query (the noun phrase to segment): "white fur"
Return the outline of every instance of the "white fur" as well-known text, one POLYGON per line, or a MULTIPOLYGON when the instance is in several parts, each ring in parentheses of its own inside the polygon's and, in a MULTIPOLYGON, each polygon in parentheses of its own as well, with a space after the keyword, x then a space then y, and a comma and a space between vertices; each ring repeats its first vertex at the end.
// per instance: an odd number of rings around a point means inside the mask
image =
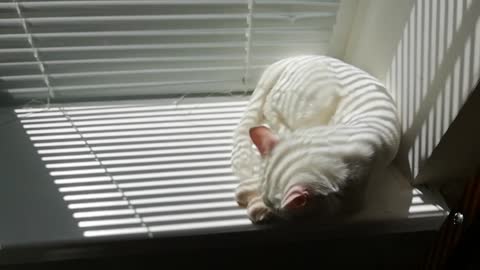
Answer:
POLYGON ((376 166, 387 166, 395 156, 399 145, 400 131, 396 106, 391 96, 377 80, 361 70, 336 59, 323 56, 300 56, 285 59, 271 65, 263 74, 251 98, 246 112, 235 132, 232 156, 232 167, 234 172, 241 180, 236 195, 239 203, 250 208, 249 215, 253 221, 260 221, 266 217, 268 211, 276 213, 282 212, 280 205, 282 199, 289 187, 299 184, 309 187, 316 195, 323 196, 339 192, 351 182, 364 180, 376 166), (266 158, 260 157, 249 136, 249 129, 266 123, 280 138, 280 142, 266 158))

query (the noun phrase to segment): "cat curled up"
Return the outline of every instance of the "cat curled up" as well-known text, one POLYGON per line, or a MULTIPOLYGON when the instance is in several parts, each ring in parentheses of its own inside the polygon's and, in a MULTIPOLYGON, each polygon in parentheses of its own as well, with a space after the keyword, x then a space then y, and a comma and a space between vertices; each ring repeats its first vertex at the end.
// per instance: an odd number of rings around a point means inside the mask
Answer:
POLYGON ((247 212, 252 222, 261 222, 275 216, 289 218, 307 213, 312 209, 321 209, 325 212, 336 212, 339 208, 328 198, 335 198, 350 186, 366 180, 374 169, 388 166, 395 156, 400 143, 400 126, 396 105, 390 93, 376 79, 360 69, 336 59, 325 56, 297 56, 278 61, 267 68, 261 77, 251 97, 245 113, 234 133, 234 143, 231 161, 233 172, 241 180, 234 194, 239 205, 247 208, 247 212))

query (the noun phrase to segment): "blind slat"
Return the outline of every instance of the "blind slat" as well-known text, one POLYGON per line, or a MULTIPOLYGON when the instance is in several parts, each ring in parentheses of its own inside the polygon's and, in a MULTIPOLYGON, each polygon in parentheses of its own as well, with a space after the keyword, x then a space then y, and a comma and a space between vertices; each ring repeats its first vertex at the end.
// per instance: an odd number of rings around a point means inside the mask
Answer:
POLYGON ((284 1, 280 0, 253 0, 254 7, 250 9, 246 0, 114 1, 88 1, 16 1, 0 3, 0 90, 18 100, 46 97, 48 89, 53 91, 52 98, 90 98, 122 96, 155 95, 241 91, 252 89, 266 66, 285 57, 301 54, 327 54, 339 5, 335 0, 284 1))
MULTIPOLYGON (((105 45, 105 44, 114 45, 153 44, 207 43, 213 40, 217 42, 244 42, 244 30, 239 29, 225 30, 210 30, 206 30, 194 31, 190 30, 186 31, 131 31, 97 32, 63 33, 39 34, 34 34, 32 38, 35 38, 37 47, 39 48, 64 46, 69 47, 105 45)), ((278 31, 267 29, 262 31, 260 29, 252 33, 253 39, 260 42, 265 41, 292 42, 298 41, 305 42, 315 42, 328 41, 330 37, 330 31, 320 31, 316 30, 304 31, 296 29, 293 30, 285 29, 278 31)), ((5 48, 27 48, 30 46, 27 41, 28 35, 24 34, 13 34, 0 36, 0 49, 5 48)))

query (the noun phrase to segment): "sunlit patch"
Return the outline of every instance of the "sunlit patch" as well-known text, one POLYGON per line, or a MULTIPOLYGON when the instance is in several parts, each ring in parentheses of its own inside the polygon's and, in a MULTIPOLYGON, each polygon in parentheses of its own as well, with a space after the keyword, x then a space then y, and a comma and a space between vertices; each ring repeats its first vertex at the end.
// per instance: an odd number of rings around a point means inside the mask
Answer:
POLYGON ((73 214, 73 217, 78 219, 83 218, 107 217, 111 216, 126 215, 131 215, 135 214, 135 210, 131 209, 121 209, 117 210, 112 210, 96 211, 82 212, 78 212, 73 214))
POLYGON ((225 146, 219 146, 197 147, 189 147, 174 149, 147 150, 131 151, 112 152, 100 153, 97 154, 97 157, 102 158, 109 158, 130 157, 134 157, 138 158, 142 156, 148 156, 157 155, 161 157, 164 156, 172 156, 176 155, 183 156, 186 154, 192 154, 199 153, 203 154, 225 152, 229 152, 232 150, 230 145, 225 146))
POLYGON ((422 205, 414 205, 410 206, 409 211, 409 212, 413 214, 427 212, 436 212, 441 211, 444 209, 438 205, 432 204, 424 204, 422 205))
POLYGON ((232 132, 239 120, 246 104, 242 101, 179 105, 127 104, 116 106, 99 106, 53 107, 47 111, 35 109, 22 109, 17 111, 20 120, 45 164, 85 237, 94 237, 139 234, 149 235, 153 232, 229 227, 251 224, 244 209, 238 208, 233 192, 238 180, 232 174, 230 163, 232 132))
POLYGON ((219 177, 214 177, 192 178, 184 179, 166 180, 148 181, 142 182, 120 183, 118 185, 119 187, 124 189, 129 188, 152 187, 165 186, 183 185, 202 184, 212 183, 229 182, 237 182, 236 178, 232 176, 221 176, 219 177))
POLYGON ((110 198, 120 198, 124 195, 120 192, 104 192, 102 193, 93 193, 74 195, 70 195, 64 196, 64 200, 67 201, 87 200, 103 199, 110 198))
POLYGON ((75 167, 94 166, 100 166, 100 162, 96 161, 87 161, 83 162, 72 162, 68 163, 50 164, 46 164, 46 167, 50 169, 62 168, 71 167, 75 167))
POLYGON ((222 190, 232 190, 236 187, 236 183, 232 184, 225 184, 209 185, 193 186, 183 187, 169 188, 151 189, 135 191, 126 191, 123 193, 127 196, 134 196, 157 195, 166 194, 185 193, 200 192, 204 192, 222 190))
POLYGON ((107 226, 121 225, 130 224, 141 224, 142 220, 139 218, 126 218, 122 219, 110 219, 104 220, 84 221, 80 221, 78 224, 80 228, 94 227, 107 226))
MULTIPOLYGON (((224 153, 207 154, 191 155, 184 155, 165 157, 140 158, 130 159, 125 159, 107 160, 102 162, 102 164, 107 165, 131 164, 138 163, 144 163, 176 161, 198 160, 221 159, 226 159, 230 158, 230 152, 224 153)), ((225 148, 224 151, 228 150, 228 148, 225 148)))
POLYGON ((418 190, 420 189, 414 188, 412 191, 412 195, 422 195, 423 194, 422 191, 418 190))
POLYGON ((413 197, 412 196, 412 200, 411 203, 414 204, 419 204, 424 203, 424 201, 421 197, 417 196, 413 197))
POLYGON ((231 164, 227 159, 222 161, 216 161, 190 162, 186 162, 178 164, 169 164, 153 165, 131 166, 120 167, 110 168, 106 170, 111 173, 126 172, 137 171, 160 170, 172 169, 189 168, 194 168, 217 167, 227 167, 231 164))
POLYGON ((196 219, 214 218, 225 217, 242 217, 245 215, 245 211, 241 209, 233 209, 235 210, 216 211, 197 213, 181 214, 177 214, 158 216, 149 216, 142 219, 146 222, 157 222, 176 221, 180 221, 196 219))
POLYGON ((172 171, 163 172, 155 173, 143 173, 119 175, 112 176, 113 180, 118 181, 138 180, 143 179, 148 179, 178 177, 185 177, 189 176, 191 177, 209 175, 217 175, 222 174, 220 175, 231 173, 231 168, 221 168, 219 169, 195 169, 172 171))
POLYGON ((184 202, 192 202, 205 200, 228 199, 233 199, 233 195, 230 191, 225 193, 211 193, 196 195, 180 195, 161 197, 141 199, 131 199, 130 202, 133 205, 140 205, 160 203, 184 202))
POLYGON ((446 208, 437 203, 430 202, 429 198, 432 198, 432 194, 426 193, 416 188, 412 190, 412 195, 411 203, 408 210, 408 218, 436 217, 445 217, 449 212, 445 210, 446 208))
POLYGON ((111 179, 111 177, 107 176, 95 176, 93 177, 86 177, 70 178, 58 179, 54 180, 55 183, 59 185, 69 184, 88 183, 97 182, 101 182, 110 181, 111 179))
POLYGON ((59 155, 51 156, 47 156, 40 158, 44 161, 51 161, 70 160, 78 160, 89 159, 93 159, 96 157, 92 154, 80 154, 78 155, 71 155, 57 156, 59 155))
POLYGON ((136 211, 140 214, 154 213, 165 212, 182 211, 189 210, 199 210, 212 209, 231 208, 235 208, 239 205, 234 201, 219 201, 221 202, 197 203, 192 204, 172 205, 163 206, 147 207, 138 207, 136 211))
MULTIPOLYGON (((197 106, 191 105, 182 107, 154 105, 90 106, 51 108, 51 112, 40 110, 32 115, 28 109, 22 109, 19 117, 58 189, 82 232, 85 237, 99 237, 129 235, 151 236, 155 233, 162 233, 189 230, 218 229, 243 226, 251 224, 244 209, 239 209, 234 198, 234 190, 239 180, 231 174, 230 159, 232 148, 232 132, 238 121, 246 103, 226 102, 197 106), (167 122, 167 119, 184 120, 167 122), (77 122, 84 123, 78 127, 77 122)), ((428 203, 422 190, 413 189, 408 218, 426 215, 432 216, 445 214, 441 206, 428 203)))
POLYGON ((141 171, 158 170, 162 170, 184 168, 198 168, 213 167, 217 166, 222 167, 226 167, 230 165, 229 160, 224 161, 212 162, 186 162, 178 164, 171 164, 149 165, 135 166, 115 167, 107 169, 99 168, 101 169, 82 169, 74 170, 56 171, 52 171, 50 174, 53 176, 80 175, 93 174, 99 174, 109 172, 109 173, 128 172, 141 171))
POLYGON ((187 147, 196 146, 207 146, 212 145, 212 146, 220 144, 231 144, 233 140, 229 139, 217 139, 214 135, 215 140, 210 139, 204 140, 190 140, 174 142, 145 143, 139 144, 132 144, 112 146, 90 146, 90 150, 99 152, 104 151, 123 150, 136 149, 162 148, 173 148, 182 147, 189 146, 187 147))
POLYGON ((137 234, 141 233, 156 232, 166 232, 175 231, 190 230, 201 229, 222 228, 235 227, 239 226, 243 226, 251 224, 250 220, 243 218, 238 218, 236 219, 231 219, 206 222, 198 222, 186 223, 163 225, 159 225, 149 226, 148 229, 140 227, 116 229, 98 230, 85 231, 84 234, 85 237, 97 237, 119 235, 137 234))
POLYGON ((41 143, 35 143, 34 146, 37 147, 55 147, 77 145, 86 145, 84 144, 92 145, 111 144, 122 143, 126 143, 147 142, 152 141, 156 142, 163 141, 188 140, 198 139, 213 138, 228 138, 232 137, 232 133, 224 133, 220 132, 215 134, 200 134, 169 136, 159 136, 139 137, 131 138, 109 139, 104 139, 90 140, 82 141, 84 140, 68 141, 57 142, 41 143))
POLYGON ((115 189, 117 188, 117 185, 113 184, 106 184, 102 185, 91 185, 67 187, 61 187, 60 186, 59 191, 63 193, 74 192, 92 191, 96 190, 115 189))
POLYGON ((102 201, 98 202, 80 203, 72 203, 68 205, 69 210, 70 209, 75 209, 94 208, 106 207, 121 206, 128 206, 128 202, 125 200, 119 200, 115 201, 102 201))
POLYGON ((99 230, 85 231, 84 234, 85 237, 99 237, 120 235, 141 234, 146 234, 148 233, 148 229, 144 227, 135 227, 131 228, 112 229, 104 230, 99 230))
POLYGON ((46 135, 34 136, 30 137, 32 141, 45 141, 49 140, 53 141, 58 140, 74 139, 78 139, 85 138, 83 139, 101 138, 120 137, 135 136, 162 135, 177 135, 197 133, 212 133, 215 131, 219 132, 224 131, 231 132, 236 125, 219 125, 221 126, 201 127, 183 127, 179 128, 159 129, 149 129, 121 131, 107 132, 97 132, 77 134, 46 135))

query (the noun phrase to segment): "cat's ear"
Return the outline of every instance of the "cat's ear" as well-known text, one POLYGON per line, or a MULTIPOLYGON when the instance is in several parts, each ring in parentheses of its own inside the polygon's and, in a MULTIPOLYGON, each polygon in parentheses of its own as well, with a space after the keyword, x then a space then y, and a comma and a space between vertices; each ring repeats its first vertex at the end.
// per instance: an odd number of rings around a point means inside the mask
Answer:
POLYGON ((249 132, 251 139, 261 154, 263 156, 268 155, 279 141, 279 139, 268 127, 262 126, 258 126, 250 129, 249 132))
POLYGON ((281 208, 291 210, 302 208, 307 204, 310 195, 308 191, 305 187, 300 185, 296 185, 289 189, 289 190, 285 195, 283 199, 281 204, 281 208))

